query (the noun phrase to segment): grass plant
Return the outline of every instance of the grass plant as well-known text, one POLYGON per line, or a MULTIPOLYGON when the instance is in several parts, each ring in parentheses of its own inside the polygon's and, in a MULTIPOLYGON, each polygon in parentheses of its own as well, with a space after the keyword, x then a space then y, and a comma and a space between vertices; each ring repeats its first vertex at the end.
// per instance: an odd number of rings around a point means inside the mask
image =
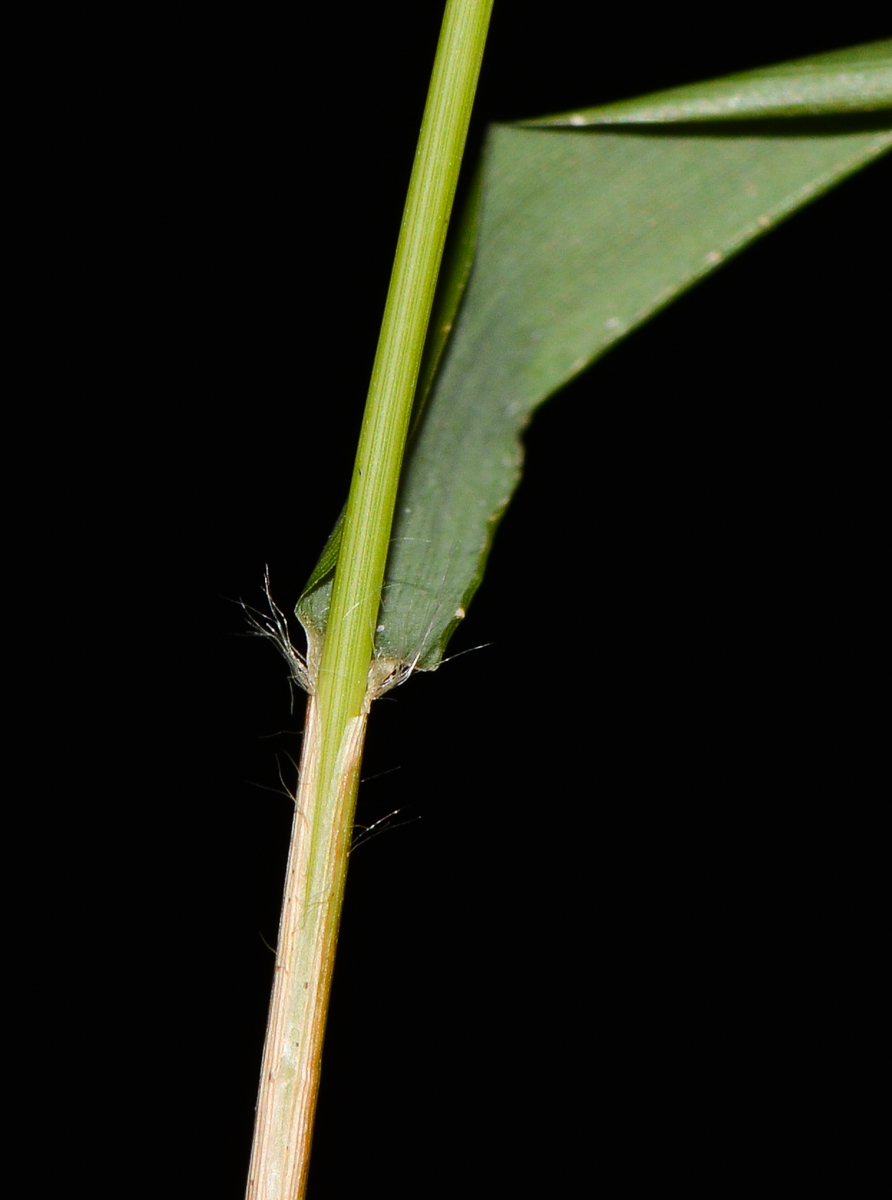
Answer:
POLYGON ((449 0, 393 273, 351 487, 344 514, 297 607, 309 644, 304 661, 276 613, 268 626, 310 696, 248 1195, 253 1200, 292 1200, 304 1194, 323 1036, 364 735, 371 702, 418 669, 436 670, 481 580, 496 526, 520 478, 520 436, 533 411, 628 333, 792 212, 892 147, 892 43, 880 43, 610 105, 494 128, 435 301, 435 287, 492 1, 449 0))

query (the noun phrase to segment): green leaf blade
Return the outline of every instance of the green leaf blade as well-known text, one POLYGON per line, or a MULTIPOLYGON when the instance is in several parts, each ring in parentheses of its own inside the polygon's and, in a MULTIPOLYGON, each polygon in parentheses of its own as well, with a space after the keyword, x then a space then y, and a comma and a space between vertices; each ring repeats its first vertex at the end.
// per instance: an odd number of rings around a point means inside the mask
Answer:
POLYGON ((892 144, 892 135, 863 134, 844 139, 734 139, 717 146, 713 139, 583 136, 497 127, 489 147, 487 191, 475 270, 456 332, 407 463, 398 504, 378 636, 379 653, 434 668, 482 576, 494 529, 519 479, 522 459, 520 436, 535 408, 610 346, 791 211, 892 144), (658 193, 647 183, 658 177, 658 193))
POLYGON ((574 127, 664 123, 669 124, 692 121, 756 120, 769 118, 821 116, 880 111, 892 107, 892 39, 714 80, 672 89, 635 99, 526 122, 529 126, 574 127))
MULTIPOLYGON (((491 129, 484 156, 482 197, 474 264, 452 335, 407 451, 394 522, 376 638, 376 655, 434 670, 480 582, 496 526, 521 476, 523 430, 537 407, 604 353, 609 347, 778 222, 892 146, 892 116, 838 116, 832 118, 668 125, 561 126, 501 125, 491 129)), ((312 628, 324 628, 329 584, 323 582, 301 600, 300 618, 312 628)), ((850 68, 854 51, 831 56, 850 68)), ((872 53, 873 65, 890 58, 872 53)))

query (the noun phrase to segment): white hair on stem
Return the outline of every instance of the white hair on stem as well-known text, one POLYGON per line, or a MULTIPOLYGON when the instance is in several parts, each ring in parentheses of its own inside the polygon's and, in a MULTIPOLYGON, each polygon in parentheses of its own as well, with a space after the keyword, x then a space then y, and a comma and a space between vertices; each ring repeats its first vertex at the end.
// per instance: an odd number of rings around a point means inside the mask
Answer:
POLYGON ((296 648, 291 639, 287 618, 271 596, 268 565, 264 571, 264 592, 270 614, 254 609, 241 600, 241 606, 246 616, 252 633, 272 642, 289 666, 290 680, 311 696, 315 691, 315 673, 311 673, 305 656, 296 648))
MULTIPOLYGON (((292 642, 287 618, 271 596, 268 565, 264 571, 264 591, 269 613, 262 612, 241 601, 241 606, 247 618, 252 633, 272 642, 288 664, 291 684, 296 684, 309 695, 315 694, 315 683, 322 646, 315 647, 315 653, 303 654, 292 642)), ((368 713, 372 701, 381 697, 406 682, 417 669, 434 671, 440 665, 471 651, 467 650, 443 659, 432 667, 422 669, 418 666, 431 630, 435 624, 441 608, 442 595, 438 595, 434 612, 414 659, 407 660, 386 656, 374 657, 369 666, 364 711, 368 713)), ((463 607, 454 614, 460 620, 466 615, 463 607)), ((441 588, 446 584, 445 573, 441 588)))

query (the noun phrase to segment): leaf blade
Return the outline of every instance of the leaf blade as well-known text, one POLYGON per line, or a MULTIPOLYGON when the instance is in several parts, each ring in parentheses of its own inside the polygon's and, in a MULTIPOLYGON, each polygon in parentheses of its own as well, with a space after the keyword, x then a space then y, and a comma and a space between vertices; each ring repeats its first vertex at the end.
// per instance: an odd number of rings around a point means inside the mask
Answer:
POLYGON ((576 127, 815 116, 879 111, 892 106, 892 39, 676 88, 604 106, 537 119, 523 124, 539 127, 576 127))
MULTIPOLYGON (((406 456, 387 567, 375 655, 435 670, 480 581, 496 526, 521 476, 523 430, 535 409, 618 340, 792 212, 892 146, 892 115, 804 122, 786 119, 718 124, 591 127, 503 125, 493 127, 484 154, 483 196, 474 266, 452 336, 406 456)), ((309 628, 324 629, 330 584, 324 582, 302 598, 298 615, 309 628)))

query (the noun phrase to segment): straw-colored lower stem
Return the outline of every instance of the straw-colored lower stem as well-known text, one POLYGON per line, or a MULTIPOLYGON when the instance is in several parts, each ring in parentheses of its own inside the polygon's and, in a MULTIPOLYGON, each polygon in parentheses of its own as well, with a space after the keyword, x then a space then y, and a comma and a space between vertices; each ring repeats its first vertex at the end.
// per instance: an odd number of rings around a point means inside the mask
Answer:
POLYGON ((318 787, 321 734, 315 702, 311 696, 307 712, 299 783, 279 934, 274 984, 262 1067, 247 1196, 248 1200, 300 1200, 305 1193, 314 1112, 318 1088, 323 1037, 345 878, 367 712, 350 721, 340 747, 329 796, 321 795, 318 787))

